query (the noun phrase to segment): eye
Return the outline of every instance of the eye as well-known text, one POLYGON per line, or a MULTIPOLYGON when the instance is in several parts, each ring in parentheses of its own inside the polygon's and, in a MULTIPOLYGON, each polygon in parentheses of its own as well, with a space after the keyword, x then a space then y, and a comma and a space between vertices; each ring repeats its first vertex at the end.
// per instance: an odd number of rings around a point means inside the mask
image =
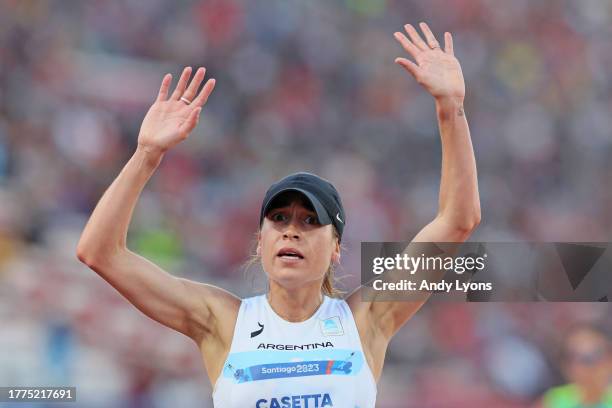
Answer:
POLYGON ((274 221, 277 222, 281 222, 285 220, 286 219, 285 215, 281 212, 277 212, 273 214, 272 214, 270 218, 274 221))
POLYGON ((310 215, 305 218, 305 223, 308 224, 315 225, 319 224, 317 217, 312 215, 310 215))

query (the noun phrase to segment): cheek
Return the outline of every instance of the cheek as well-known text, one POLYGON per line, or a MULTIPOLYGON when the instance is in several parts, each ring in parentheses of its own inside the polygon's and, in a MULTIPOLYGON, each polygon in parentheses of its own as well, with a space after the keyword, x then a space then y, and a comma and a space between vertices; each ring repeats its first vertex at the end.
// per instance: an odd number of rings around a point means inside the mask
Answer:
POLYGON ((260 242, 260 255, 263 260, 270 260, 273 254, 274 246, 273 241, 269 235, 267 237, 263 238, 260 242))
POLYGON ((327 236, 319 238, 314 246, 314 251, 317 255, 318 264, 319 263, 327 267, 332 260, 333 254, 333 244, 327 236))
POLYGON ((262 258, 262 262, 267 262, 270 258, 272 254, 274 247, 274 231, 272 231, 264 225, 260 233, 259 243, 258 247, 259 251, 258 255, 262 258))

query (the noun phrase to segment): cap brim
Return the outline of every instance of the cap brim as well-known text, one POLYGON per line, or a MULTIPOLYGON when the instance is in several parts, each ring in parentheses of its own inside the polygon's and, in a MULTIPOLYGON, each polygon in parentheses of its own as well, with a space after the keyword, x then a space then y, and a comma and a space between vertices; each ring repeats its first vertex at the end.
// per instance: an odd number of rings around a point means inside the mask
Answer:
POLYGON ((287 192, 294 191, 301 193, 308 199, 315 211, 317 215, 318 220, 321 225, 325 225, 333 223, 324 207, 318 199, 311 193, 303 189, 291 187, 279 191, 269 198, 264 207, 264 210, 262 215, 264 218, 268 211, 270 206, 276 198, 282 194, 287 192))

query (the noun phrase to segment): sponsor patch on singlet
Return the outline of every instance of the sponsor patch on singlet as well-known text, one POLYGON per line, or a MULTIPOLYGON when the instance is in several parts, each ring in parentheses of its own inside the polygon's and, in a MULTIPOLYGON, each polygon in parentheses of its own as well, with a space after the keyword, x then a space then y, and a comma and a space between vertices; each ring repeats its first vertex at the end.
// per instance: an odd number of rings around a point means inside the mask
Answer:
POLYGON ((271 379, 324 375, 336 375, 349 376, 356 375, 364 366, 364 359, 362 353, 356 350, 336 349, 330 350, 319 350, 295 352, 265 350, 231 353, 223 371, 223 378, 233 378, 235 383, 241 383, 271 379))

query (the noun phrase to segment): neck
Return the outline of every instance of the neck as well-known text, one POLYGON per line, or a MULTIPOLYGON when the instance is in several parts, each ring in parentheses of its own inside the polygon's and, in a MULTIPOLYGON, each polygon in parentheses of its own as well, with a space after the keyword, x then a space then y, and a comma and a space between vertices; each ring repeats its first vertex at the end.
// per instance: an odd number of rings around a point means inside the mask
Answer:
POLYGON ((582 398, 583 403, 591 405, 601 402, 606 391, 607 387, 605 384, 590 384, 579 384, 580 391, 582 398))
POLYGON ((320 285, 315 285, 303 287, 296 289, 287 289, 271 281, 270 284, 270 289, 266 296, 271 307, 282 318, 290 322, 301 322, 310 318, 317 310, 323 301, 323 296, 320 285))

